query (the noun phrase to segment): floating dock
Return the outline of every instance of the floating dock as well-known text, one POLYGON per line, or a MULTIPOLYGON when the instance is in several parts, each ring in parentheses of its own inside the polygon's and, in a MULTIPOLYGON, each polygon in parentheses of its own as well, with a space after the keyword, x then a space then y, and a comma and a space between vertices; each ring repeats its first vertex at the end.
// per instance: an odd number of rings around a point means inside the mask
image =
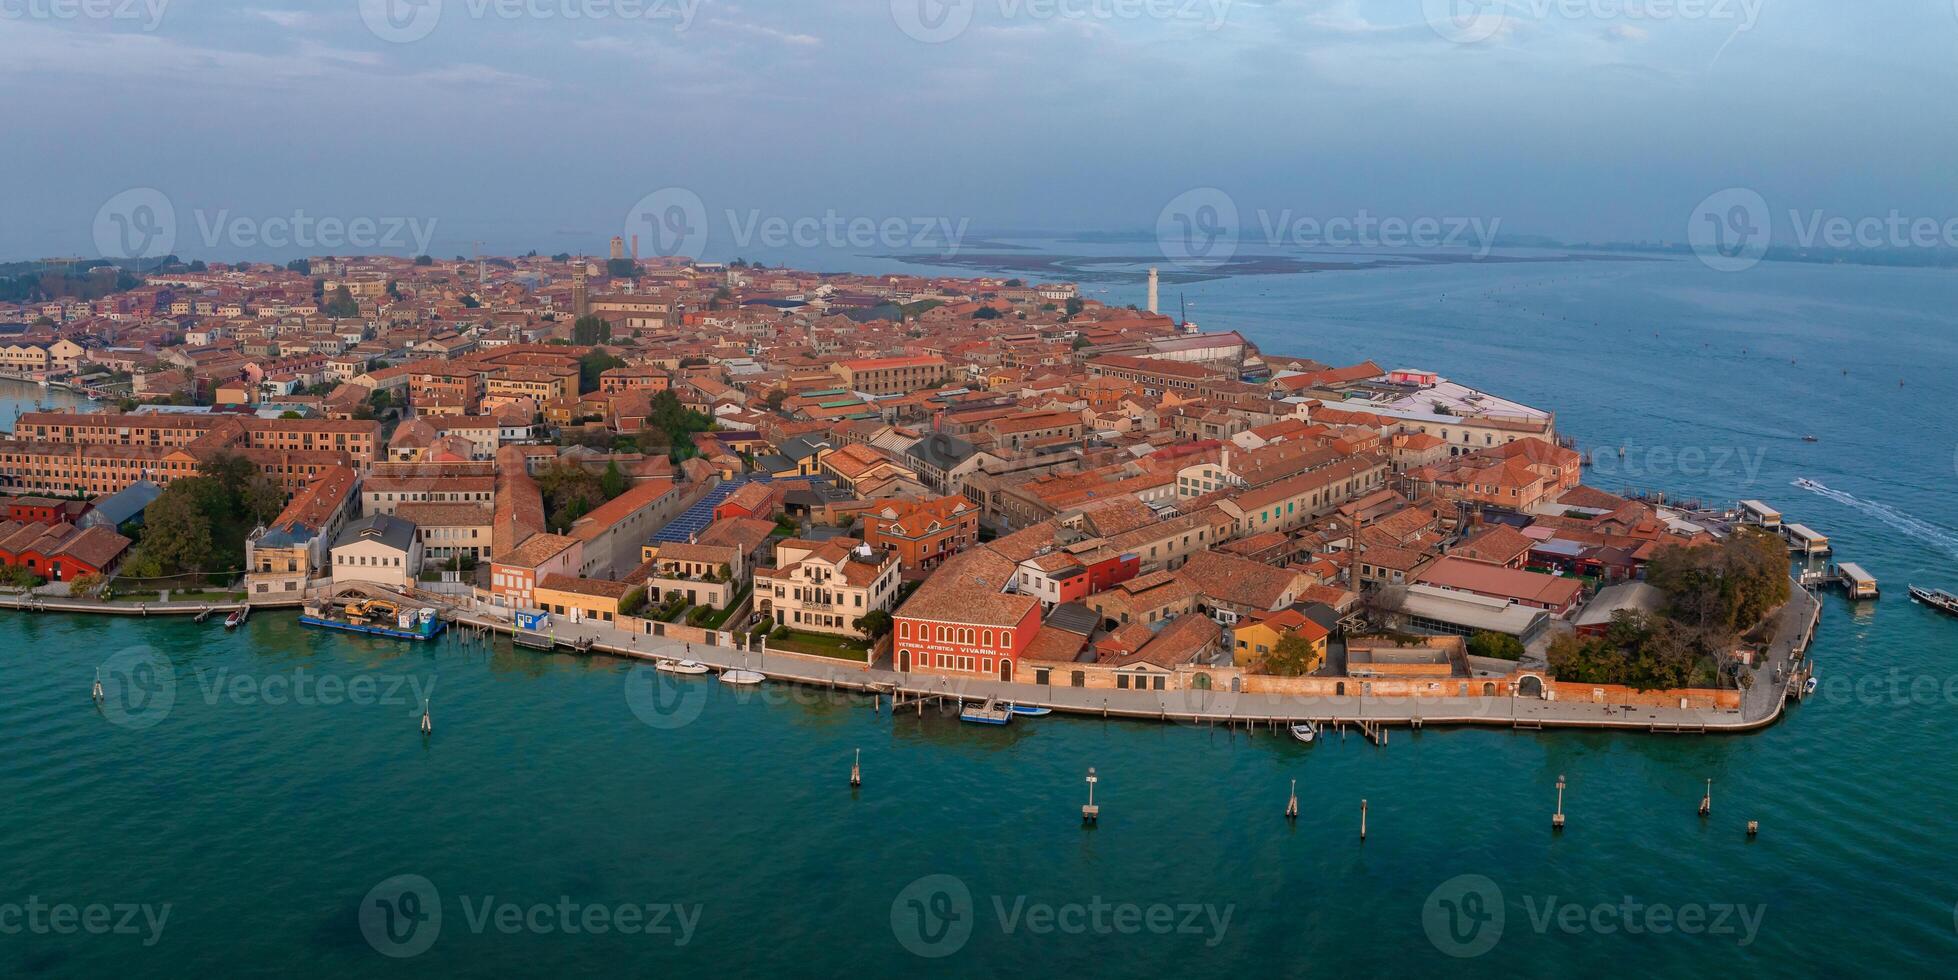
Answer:
POLYGON ((1877 599, 1880 594, 1877 580, 1856 563, 1844 562, 1833 566, 1835 584, 1844 589, 1849 598, 1853 600, 1862 599, 1877 599))
POLYGON ((1832 551, 1828 537, 1802 524, 1791 523, 1783 526, 1783 532, 1791 552, 1811 556, 1827 555, 1832 551))
POLYGON ((335 618, 329 615, 326 607, 308 606, 302 612, 300 622, 304 625, 404 640, 417 641, 431 640, 443 632, 448 624, 438 616, 433 608, 424 608, 414 611, 399 611, 385 618, 369 621, 364 616, 352 615, 346 619, 335 618))

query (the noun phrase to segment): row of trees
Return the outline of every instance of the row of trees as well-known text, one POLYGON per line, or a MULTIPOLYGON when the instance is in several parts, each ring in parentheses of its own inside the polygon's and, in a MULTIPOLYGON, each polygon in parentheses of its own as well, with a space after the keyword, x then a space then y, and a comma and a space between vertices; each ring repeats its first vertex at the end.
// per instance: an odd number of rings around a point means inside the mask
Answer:
POLYGON ((1561 681, 1598 684, 1623 684, 1642 690, 1716 686, 1724 647, 1710 648, 1668 619, 1620 610, 1602 636, 1586 637, 1571 633, 1560 634, 1549 647, 1548 658, 1551 671, 1561 681))
POLYGON ((1549 650, 1550 667, 1559 679, 1584 683, 1626 684, 1641 690, 1715 686, 1728 653, 1791 596, 1792 586, 1785 547, 1774 535, 1743 529, 1715 546, 1669 546, 1660 550, 1646 567, 1646 581, 1664 593, 1664 605, 1659 615, 1619 612, 1601 637, 1559 636, 1549 650))
POLYGON ((284 493, 277 483, 262 474, 250 460, 234 454, 218 454, 199 466, 199 475, 173 480, 146 510, 140 540, 121 571, 125 578, 145 579, 192 574, 235 574, 243 569, 245 540, 255 528, 273 520, 283 507, 284 493))

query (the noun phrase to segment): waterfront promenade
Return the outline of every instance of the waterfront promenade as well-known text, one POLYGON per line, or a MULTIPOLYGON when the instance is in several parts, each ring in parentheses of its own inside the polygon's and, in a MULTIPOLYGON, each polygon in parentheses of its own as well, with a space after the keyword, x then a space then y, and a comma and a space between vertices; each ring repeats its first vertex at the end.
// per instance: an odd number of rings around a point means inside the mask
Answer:
MULTIPOLYGON (((1753 670, 1739 710, 1630 706, 1512 697, 1438 697, 1300 696, 1189 689, 1172 691, 1111 690, 1014 683, 903 673, 853 662, 802 654, 683 643, 586 622, 557 624, 554 631, 560 645, 590 640, 592 652, 649 660, 692 659, 720 669, 753 669, 776 681, 892 695, 909 703, 933 700, 953 704, 994 699, 1081 715, 1207 725, 1274 726, 1302 722, 1386 726, 1483 725, 1525 729, 1580 728, 1682 733, 1744 732, 1766 727, 1779 719, 1819 617, 1820 604, 1812 594, 1799 589, 1779 613, 1776 638, 1769 655, 1753 670), (1776 664, 1783 667, 1780 683, 1773 680, 1776 664)), ((457 612, 457 623, 507 633, 514 631, 510 622, 474 613, 457 612)))
MULTIPOLYGON (((1401 727, 1436 725, 1484 725, 1519 729, 1582 728, 1678 733, 1745 732, 1778 721, 1790 691, 1806 677, 1805 656, 1821 614, 1814 594, 1798 589, 1779 613, 1776 636, 1764 661, 1751 670, 1740 710, 1615 705, 1518 697, 1451 697, 1303 696, 1196 689, 1145 691, 1024 684, 899 672, 857 662, 796 653, 685 643, 588 622, 559 622, 553 629, 561 647, 589 640, 592 652, 650 661, 692 659, 719 669, 755 669, 774 681, 892 696, 919 707, 931 701, 949 705, 993 699, 1080 715, 1206 725, 1276 726, 1300 722, 1401 727)), ((0 609, 128 616, 185 615, 236 608, 236 602, 118 603, 29 595, 0 596, 0 609)), ((456 623, 506 634, 515 632, 510 621, 451 607, 448 614, 456 623)))

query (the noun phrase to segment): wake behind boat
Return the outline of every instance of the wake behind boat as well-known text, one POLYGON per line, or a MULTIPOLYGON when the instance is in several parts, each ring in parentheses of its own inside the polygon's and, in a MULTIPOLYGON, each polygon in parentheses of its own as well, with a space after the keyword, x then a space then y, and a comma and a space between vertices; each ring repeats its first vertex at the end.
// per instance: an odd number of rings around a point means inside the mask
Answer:
POLYGON ((1958 596, 1944 590, 1926 589, 1909 584, 1908 591, 1912 600, 1932 607, 1947 614, 1958 616, 1958 596))
POLYGON ((657 663, 656 670, 669 673, 688 675, 700 675, 708 673, 710 669, 706 664, 692 660, 681 660, 677 661, 663 660, 657 663))

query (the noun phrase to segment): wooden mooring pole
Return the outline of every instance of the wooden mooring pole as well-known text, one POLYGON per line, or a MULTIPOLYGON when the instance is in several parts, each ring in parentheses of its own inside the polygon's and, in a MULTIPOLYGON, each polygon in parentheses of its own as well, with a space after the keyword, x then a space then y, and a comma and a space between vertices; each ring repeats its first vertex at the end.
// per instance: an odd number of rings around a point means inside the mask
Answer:
POLYGON ((1285 810, 1285 815, 1288 820, 1295 821, 1299 814, 1299 804, 1296 787, 1297 780, 1292 779, 1290 795, 1285 810))

